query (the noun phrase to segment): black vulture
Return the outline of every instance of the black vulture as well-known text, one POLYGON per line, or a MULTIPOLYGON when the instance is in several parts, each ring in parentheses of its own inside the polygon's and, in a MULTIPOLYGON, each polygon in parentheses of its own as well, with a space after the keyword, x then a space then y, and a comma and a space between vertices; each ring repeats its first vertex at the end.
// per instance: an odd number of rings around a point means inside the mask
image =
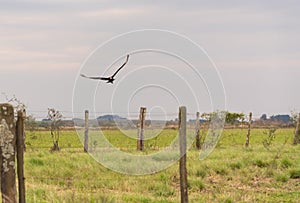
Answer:
POLYGON ((103 80, 108 82, 106 83, 112 83, 113 85, 113 81, 116 79, 114 78, 119 71, 125 66, 128 61, 129 57, 129 55, 127 55, 126 60, 113 75, 109 77, 90 77, 86 76, 83 74, 81 74, 81 76, 86 78, 98 80, 103 80))

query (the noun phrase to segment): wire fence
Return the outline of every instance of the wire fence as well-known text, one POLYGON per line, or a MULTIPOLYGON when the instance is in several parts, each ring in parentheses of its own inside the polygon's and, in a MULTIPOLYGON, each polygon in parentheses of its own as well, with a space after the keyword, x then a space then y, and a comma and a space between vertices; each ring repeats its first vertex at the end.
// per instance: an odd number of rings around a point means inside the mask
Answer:
MULTIPOLYGON (((138 111, 119 112, 119 111, 115 112, 111 111, 112 112, 106 111, 91 111, 89 112, 90 116, 90 119, 96 119, 99 117, 107 115, 116 115, 122 117, 120 118, 134 119, 138 119, 139 115, 138 111)), ((166 120, 174 120, 178 118, 178 112, 168 112, 164 113, 156 112, 146 112, 146 118, 149 119, 154 120, 156 119, 161 120, 165 119, 166 120)), ((85 112, 83 111, 81 112, 77 111, 63 110, 59 110, 59 111, 62 115, 62 119, 65 120, 81 119, 85 117, 85 112)), ((26 115, 30 115, 36 119, 39 120, 47 119, 48 111, 46 110, 28 110, 26 115)), ((196 117, 196 112, 187 112, 187 115, 188 119, 195 119, 196 117)), ((256 113, 252 113, 252 117, 254 120, 258 120, 263 114, 256 113)), ((203 116, 207 112, 200 112, 200 119, 204 119, 203 116)), ((244 113, 245 120, 246 119, 248 119, 248 113, 244 113)))

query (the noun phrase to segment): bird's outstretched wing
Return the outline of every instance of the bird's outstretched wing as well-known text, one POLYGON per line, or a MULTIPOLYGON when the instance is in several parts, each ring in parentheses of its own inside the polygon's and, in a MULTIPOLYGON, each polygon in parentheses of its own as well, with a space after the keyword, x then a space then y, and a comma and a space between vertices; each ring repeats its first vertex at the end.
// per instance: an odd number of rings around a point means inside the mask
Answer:
POLYGON ((127 55, 126 60, 121 66, 111 77, 114 78, 115 75, 125 66, 128 61, 129 57, 129 55, 127 55))
POLYGON ((79 76, 91 79, 100 80, 109 80, 109 78, 105 77, 90 77, 83 74, 82 74, 79 76))
POLYGON ((81 77, 84 77, 89 79, 102 80, 109 81, 107 82, 113 83, 114 79, 114 76, 125 66, 128 61, 129 57, 129 55, 127 55, 126 60, 112 76, 108 77, 93 77, 87 76, 83 74, 81 74, 81 77))

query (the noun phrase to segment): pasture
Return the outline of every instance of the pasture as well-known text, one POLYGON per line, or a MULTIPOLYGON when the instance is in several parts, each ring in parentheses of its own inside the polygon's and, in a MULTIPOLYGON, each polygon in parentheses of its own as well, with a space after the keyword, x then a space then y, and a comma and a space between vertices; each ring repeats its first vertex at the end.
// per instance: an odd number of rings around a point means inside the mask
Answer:
MULTIPOLYGON (((244 147, 247 129, 225 129, 219 143, 213 152, 203 161, 198 160, 199 152, 193 147, 187 152, 187 161, 189 202, 299 202, 300 198, 300 145, 294 146, 292 144, 294 129, 279 129, 274 133, 275 137, 266 148, 263 143, 269 131, 265 129, 253 129, 251 133, 250 144, 249 148, 244 147)), ((75 131, 62 131, 59 143, 61 150, 57 152, 50 152, 49 148, 53 145, 49 131, 27 131, 26 136, 25 171, 26 185, 26 196, 27 202, 142 202, 180 202, 179 179, 179 173, 178 162, 167 169, 152 175, 139 176, 119 174, 103 167, 90 156, 83 152, 83 147, 75 131)), ((157 138, 145 141, 145 151, 141 152, 136 152, 136 140, 126 137, 119 131, 115 130, 105 131, 106 138, 117 147, 131 153, 150 153, 162 147, 167 146, 176 135, 177 130, 163 130, 157 138)), ((96 133, 90 130, 91 134, 96 133)))

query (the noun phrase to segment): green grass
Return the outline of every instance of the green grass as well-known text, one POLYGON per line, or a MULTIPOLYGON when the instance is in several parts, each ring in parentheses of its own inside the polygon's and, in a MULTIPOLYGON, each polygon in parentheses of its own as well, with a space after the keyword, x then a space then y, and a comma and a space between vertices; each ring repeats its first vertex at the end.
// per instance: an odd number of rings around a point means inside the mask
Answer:
MULTIPOLYGON (((199 161, 199 152, 193 148, 187 152, 187 162, 189 193, 189 202, 299 202, 300 196, 300 145, 296 146, 291 145, 294 129, 277 129, 274 141, 268 150, 262 144, 265 137, 264 130, 256 129, 252 131, 249 148, 244 148, 246 130, 235 129, 231 130, 225 130, 215 150, 203 161, 199 161), (290 139, 280 153, 276 156, 284 141, 286 136, 290 139)), ((27 132, 26 136, 27 149, 25 156, 26 202, 146 202, 162 202, 180 202, 179 175, 178 162, 163 171, 150 175, 139 176, 119 174, 104 167, 83 151, 83 146, 75 131, 62 131, 59 143, 62 151, 49 153, 52 142, 50 133, 46 131, 38 131, 33 133, 27 132)), ((128 153, 141 154, 153 153, 168 145, 177 134, 176 130, 163 130, 157 138, 145 141, 145 152, 136 152, 136 139, 125 137, 120 131, 104 131, 106 138, 115 146, 128 153)), ((101 147, 101 140, 97 140, 97 132, 91 131, 90 147, 94 144, 101 147)), ((132 132, 134 136, 137 132, 132 132)))

